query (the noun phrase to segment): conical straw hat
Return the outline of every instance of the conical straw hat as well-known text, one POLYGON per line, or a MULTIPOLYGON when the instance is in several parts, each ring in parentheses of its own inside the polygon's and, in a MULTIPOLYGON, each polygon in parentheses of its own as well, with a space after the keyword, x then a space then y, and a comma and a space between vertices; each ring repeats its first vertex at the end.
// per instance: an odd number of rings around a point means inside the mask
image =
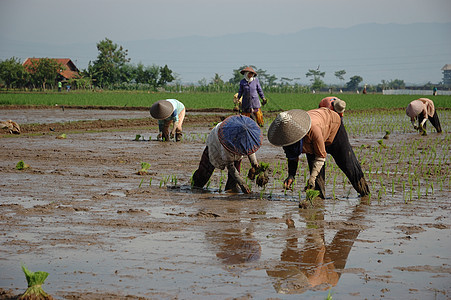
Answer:
POLYGON ((218 137, 221 144, 229 151, 238 155, 249 155, 257 151, 260 147, 262 143, 262 133, 260 128, 257 123, 250 118, 242 115, 235 115, 227 118, 219 125, 218 132, 218 137))
POLYGON ((303 110, 299 109, 291 110, 279 113, 275 119, 271 124, 268 130, 268 139, 270 143, 276 146, 287 146, 292 144, 300 140, 307 134, 310 129, 311 125, 311 119, 307 112, 303 110))
POLYGON ((340 99, 335 99, 337 100, 333 101, 333 105, 336 112, 340 114, 343 114, 346 108, 346 102, 340 99))
POLYGON ((150 109, 150 113, 153 118, 160 120, 166 119, 167 118, 173 113, 174 109, 173 105, 168 101, 166 100, 159 100, 152 105, 150 109))

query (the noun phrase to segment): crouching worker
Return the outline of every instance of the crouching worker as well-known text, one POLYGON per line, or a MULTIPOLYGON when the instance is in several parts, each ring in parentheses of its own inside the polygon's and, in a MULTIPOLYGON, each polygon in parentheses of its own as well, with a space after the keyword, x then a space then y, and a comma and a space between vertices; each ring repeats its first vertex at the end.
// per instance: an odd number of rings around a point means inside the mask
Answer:
POLYGON ((259 149, 262 143, 262 133, 259 127, 251 118, 240 115, 235 115, 229 117, 214 127, 207 137, 206 146, 203 152, 198 168, 194 173, 192 179, 192 186, 198 188, 202 188, 209 180, 215 168, 223 170, 227 167, 228 177, 225 190, 238 191, 238 187, 244 193, 249 194, 251 191, 240 174, 241 162, 244 156, 248 156, 252 169, 257 169, 259 166, 255 152, 259 149))
POLYGON ((320 191, 320 197, 324 199, 325 195, 325 161, 327 153, 331 154, 339 167, 345 174, 350 181, 355 190, 362 196, 369 195, 369 189, 360 165, 349 142, 347 133, 339 115, 335 112, 326 108, 320 108, 308 111, 296 109, 280 113, 269 127, 268 132, 268 140, 274 145, 283 147, 288 161, 288 176, 284 183, 285 189, 290 189, 296 175, 300 153, 306 153, 310 174, 305 190, 310 189, 314 189, 320 191))
POLYGON ((165 100, 160 100, 156 102, 152 105, 150 109, 150 113, 152 117, 158 120, 159 132, 157 139, 164 141, 168 141, 175 136, 175 139, 177 142, 181 140, 182 136, 182 127, 185 116, 186 109, 184 105, 179 101, 175 99, 167 99, 165 100), (172 122, 173 126, 171 132, 169 132, 169 128, 172 122))
POLYGON ((422 134, 422 135, 426 135, 426 122, 428 119, 435 128, 438 133, 441 133, 442 131, 439 119, 436 111, 434 105, 433 101, 427 98, 420 98, 411 102, 410 102, 406 109, 406 113, 410 118, 413 126, 415 130, 419 130, 422 134), (416 119, 418 119, 418 128, 415 124, 416 119))
POLYGON ((326 97, 321 100, 319 104, 319 108, 324 107, 328 108, 336 112, 342 117, 346 107, 346 102, 336 97, 326 97))

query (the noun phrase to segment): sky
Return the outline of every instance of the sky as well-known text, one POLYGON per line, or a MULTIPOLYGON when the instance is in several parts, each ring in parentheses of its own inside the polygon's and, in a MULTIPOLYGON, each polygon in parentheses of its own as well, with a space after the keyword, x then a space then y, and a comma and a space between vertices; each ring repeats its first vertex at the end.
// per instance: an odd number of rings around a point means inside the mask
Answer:
MULTIPOLYGON (((218 37, 226 35, 255 32, 276 35, 294 33, 307 29, 320 27, 335 28, 347 28, 361 24, 375 23, 379 24, 443 23, 451 22, 451 0, 276 0, 241 1, 235 0, 78 0, 73 1, 55 0, 0 0, 0 59, 10 58, 2 54, 2 40, 37 42, 52 45, 69 45, 79 43, 92 44, 93 54, 85 57, 78 57, 78 62, 85 61, 79 68, 86 68, 88 62, 96 58, 95 44, 107 38, 120 45, 124 42, 151 39, 167 39, 196 36, 211 37, 218 37)), ((18 57, 47 57, 41 53, 24 53, 17 49, 18 57)), ((440 66, 434 66, 434 80, 440 81, 440 66)), ((251 52, 253 48, 261 45, 250 45, 247 49, 243 46, 243 51, 251 52)))
POLYGON ((197 35, 209 37, 248 32, 258 32, 270 34, 280 34, 297 32, 303 29, 316 27, 345 28, 364 23, 391 23, 406 24, 420 22, 436 22, 443 23, 451 21, 451 0, 290 0, 261 0, 257 1, 215 0, 77 0, 73 1, 55 0, 0 0, 0 36, 16 40, 38 41, 48 43, 97 42, 107 37, 115 41, 124 41, 157 38, 171 38, 197 35))

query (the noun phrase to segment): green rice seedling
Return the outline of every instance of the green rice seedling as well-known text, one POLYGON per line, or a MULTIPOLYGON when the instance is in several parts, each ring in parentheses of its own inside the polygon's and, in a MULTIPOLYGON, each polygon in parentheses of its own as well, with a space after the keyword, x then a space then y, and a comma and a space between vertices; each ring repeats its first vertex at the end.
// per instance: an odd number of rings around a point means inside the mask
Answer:
POLYGON ((392 179, 392 186, 391 193, 392 197, 394 197, 395 187, 395 179, 392 179))
POLYGON ((223 181, 223 177, 221 176, 219 179, 219 183, 218 184, 219 188, 218 189, 220 193, 222 190, 223 181))
POLYGON ((421 197, 420 183, 418 180, 417 191, 417 198, 420 199, 421 197))
POLYGON ((54 298, 48 294, 41 288, 49 274, 42 271, 32 272, 27 269, 25 265, 22 265, 22 269, 25 275, 27 281, 28 287, 24 294, 18 297, 18 299, 27 300, 36 299, 45 300, 49 300, 54 298))
POLYGON ((148 169, 149 169, 151 165, 149 163, 145 162, 141 162, 141 169, 136 173, 139 175, 144 175, 148 173, 148 169))
POLYGON ((30 165, 23 162, 25 161, 21 160, 16 164, 16 167, 14 167, 18 170, 22 170, 30 168, 30 165))
POLYGON ((312 189, 308 189, 307 191, 306 189, 306 200, 308 200, 313 207, 313 200, 317 197, 319 196, 320 192, 316 190, 312 189))
POLYGON ((149 184, 150 187, 152 183, 152 177, 150 177, 149 184))
POLYGON ((176 175, 172 175, 171 182, 174 186, 177 186, 177 176, 176 175))
POLYGON ((141 188, 141 186, 144 180, 144 178, 142 178, 139 185, 139 188, 141 188))
POLYGON ((140 140, 142 136, 140 134, 136 134, 135 139, 133 140, 138 141, 140 140))

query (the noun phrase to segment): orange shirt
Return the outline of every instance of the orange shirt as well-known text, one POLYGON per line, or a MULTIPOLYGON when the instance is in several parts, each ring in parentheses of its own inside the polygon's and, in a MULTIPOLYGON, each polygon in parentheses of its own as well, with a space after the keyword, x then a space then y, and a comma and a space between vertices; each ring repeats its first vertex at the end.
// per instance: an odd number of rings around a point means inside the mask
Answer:
POLYGON ((324 107, 316 109, 307 111, 311 119, 311 127, 309 131, 303 139, 303 153, 313 154, 318 157, 326 158, 327 154, 326 150, 326 146, 330 145, 333 141, 340 126, 341 122, 341 118, 336 112, 324 107))

